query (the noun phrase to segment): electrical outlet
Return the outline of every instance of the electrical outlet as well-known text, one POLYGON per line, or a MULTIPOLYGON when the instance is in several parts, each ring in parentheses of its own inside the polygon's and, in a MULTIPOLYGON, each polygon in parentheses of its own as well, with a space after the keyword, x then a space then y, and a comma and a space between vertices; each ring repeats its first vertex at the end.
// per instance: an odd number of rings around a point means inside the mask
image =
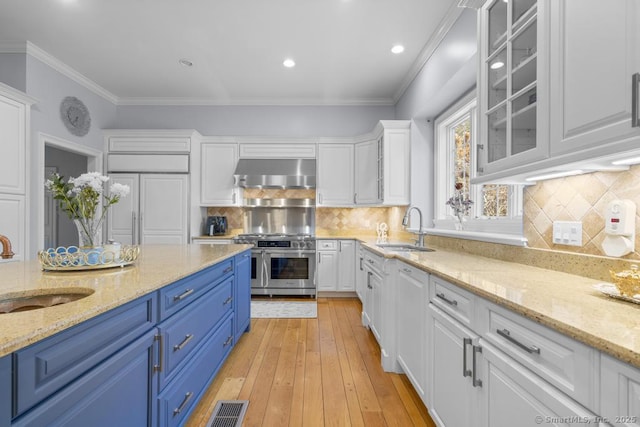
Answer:
POLYGON ((582 221, 553 221, 553 243, 557 244, 573 246, 582 246, 582 221))

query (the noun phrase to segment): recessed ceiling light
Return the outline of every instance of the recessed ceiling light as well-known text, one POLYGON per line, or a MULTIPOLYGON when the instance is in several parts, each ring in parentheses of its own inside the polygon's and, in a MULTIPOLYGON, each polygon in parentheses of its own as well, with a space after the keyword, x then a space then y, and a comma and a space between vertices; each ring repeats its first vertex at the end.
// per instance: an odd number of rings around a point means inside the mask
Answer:
POLYGON ((189 60, 183 58, 178 61, 180 65, 187 67, 191 67, 193 66, 193 62, 189 60))
POLYGON ((397 54, 401 53, 405 50, 404 46, 400 45, 394 45, 391 50, 392 53, 397 54))
POLYGON ((493 62, 490 66, 491 69, 496 70, 502 68, 504 65, 504 63, 500 61, 493 62))
POLYGON ((283 61, 283 65, 288 68, 291 68, 295 66, 295 61, 292 59, 288 58, 283 61))

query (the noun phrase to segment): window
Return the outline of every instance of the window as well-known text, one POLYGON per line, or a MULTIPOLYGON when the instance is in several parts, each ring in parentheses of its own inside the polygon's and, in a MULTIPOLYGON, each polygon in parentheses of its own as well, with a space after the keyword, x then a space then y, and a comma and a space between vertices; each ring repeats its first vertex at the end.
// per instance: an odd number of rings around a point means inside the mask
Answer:
POLYGON ((522 186, 493 184, 475 185, 471 183, 476 170, 475 144, 477 112, 475 94, 469 94, 441 115, 435 122, 435 216, 435 225, 437 229, 443 229, 498 233, 522 236, 522 186))

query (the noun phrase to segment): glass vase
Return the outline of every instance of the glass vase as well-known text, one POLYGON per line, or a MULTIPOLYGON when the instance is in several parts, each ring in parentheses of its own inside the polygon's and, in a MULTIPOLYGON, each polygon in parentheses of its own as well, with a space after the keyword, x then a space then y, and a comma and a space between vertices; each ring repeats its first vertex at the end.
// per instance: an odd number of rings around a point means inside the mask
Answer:
POLYGON ((99 219, 91 218, 84 218, 80 219, 75 219, 74 222, 78 231, 78 248, 90 248, 99 247, 103 244, 102 240, 101 225, 99 219))

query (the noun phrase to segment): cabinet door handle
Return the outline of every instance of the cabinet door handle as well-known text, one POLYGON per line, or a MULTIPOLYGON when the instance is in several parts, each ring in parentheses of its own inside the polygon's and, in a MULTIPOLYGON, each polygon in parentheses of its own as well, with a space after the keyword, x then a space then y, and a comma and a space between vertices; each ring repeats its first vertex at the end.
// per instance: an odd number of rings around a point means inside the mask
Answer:
POLYGON ((362 272, 363 270, 363 259, 361 256, 359 259, 359 267, 362 272))
POLYGON ((229 273, 229 272, 233 271, 233 267, 231 266, 227 267, 223 272, 223 274, 229 273))
POLYGON ((354 193, 353 202, 355 204, 357 204, 357 193, 354 193))
POLYGON ((477 378, 477 361, 476 363, 477 356, 475 356, 479 353, 482 353, 482 347, 480 346, 475 346, 474 344, 473 348, 472 361, 472 383, 473 387, 482 387, 482 380, 477 378))
POLYGON ((135 212, 132 211, 132 245, 135 245, 136 243, 135 235, 136 225, 136 216, 135 212))
POLYGON ((368 289, 373 289, 370 283, 370 281, 372 274, 371 272, 367 272, 367 285, 368 289))
POLYGON ((192 294, 193 294, 194 290, 195 289, 187 289, 181 294, 180 295, 176 295, 173 297, 173 301, 178 301, 182 300, 192 294))
POLYGON ((447 298, 444 293, 437 293, 436 296, 437 297, 444 301, 448 304, 452 306, 457 306, 458 304, 457 300, 452 300, 447 298))
POLYGON ((510 335, 510 331, 507 329, 496 329, 497 334, 503 337, 512 343, 516 345, 531 354, 535 353, 536 354, 540 354, 540 348, 533 346, 528 346, 522 343, 510 335))
POLYGON ((174 345, 173 350, 176 351, 182 350, 194 337, 194 335, 192 334, 187 334, 184 339, 180 344, 174 345))
POLYGON ((640 111, 640 107, 639 103, 640 101, 640 97, 638 92, 640 85, 640 73, 636 73, 632 75, 632 109, 631 113, 632 123, 631 122, 632 127, 640 127, 640 119, 639 115, 640 111))
POLYGON ((232 302, 234 297, 230 296, 223 302, 223 306, 224 306, 232 302))
POLYGON ((237 196, 235 191, 233 191, 232 194, 232 204, 235 205, 236 203, 237 196))
POLYGON ((318 193, 318 204, 322 204, 322 193, 318 193))
POLYGON ((193 392, 187 392, 182 402, 179 407, 174 409, 173 411, 173 415, 174 417, 182 412, 188 404, 189 402, 192 398, 194 394, 193 392))
POLYGON ((231 344, 233 340, 233 336, 229 336, 225 342, 223 343, 223 347, 225 347, 231 344))
POLYGON ((164 363, 164 354, 163 335, 159 334, 154 336, 154 341, 158 341, 159 342, 158 349, 159 359, 157 364, 153 366, 153 371, 156 372, 162 372, 163 367, 164 363))
POLYGON ((408 268, 402 268, 402 272, 403 271, 408 274, 411 274, 412 272, 412 270, 408 268))
POLYGON ((467 346, 472 344, 472 339, 470 338, 463 338, 463 377, 471 376, 472 372, 467 368, 467 346))

